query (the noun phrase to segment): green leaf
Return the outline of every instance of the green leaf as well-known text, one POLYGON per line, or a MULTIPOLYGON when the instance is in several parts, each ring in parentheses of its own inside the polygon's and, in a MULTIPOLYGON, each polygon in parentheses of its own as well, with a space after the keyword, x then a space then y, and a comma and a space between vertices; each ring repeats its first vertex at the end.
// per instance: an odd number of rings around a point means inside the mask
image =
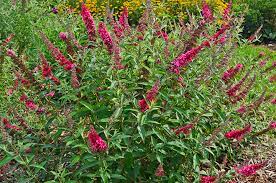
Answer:
POLYGON ((111 178, 116 179, 123 180, 127 180, 124 176, 117 174, 113 174, 112 173, 111 178))
POLYGON ((8 163, 12 160, 14 159, 14 157, 8 156, 7 156, 1 160, 0 163, 0 167, 2 167, 2 166, 7 164, 8 163))

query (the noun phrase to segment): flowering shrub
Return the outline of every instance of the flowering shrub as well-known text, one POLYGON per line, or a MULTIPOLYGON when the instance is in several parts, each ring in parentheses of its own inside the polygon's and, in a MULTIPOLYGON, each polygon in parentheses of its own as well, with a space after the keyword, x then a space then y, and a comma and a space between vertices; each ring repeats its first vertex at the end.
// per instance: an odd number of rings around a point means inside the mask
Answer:
POLYGON ((166 20, 160 21, 150 6, 145 10, 136 27, 130 27, 128 17, 129 13, 127 7, 121 12, 118 21, 110 13, 105 21, 94 18, 86 6, 82 6, 80 15, 68 15, 56 14, 55 10, 49 16, 49 23, 44 19, 38 19, 36 34, 40 40, 36 48, 31 48, 19 53, 16 42, 12 41, 14 32, 6 39, 1 42, 1 52, 4 66, 1 75, 8 75, 7 80, 0 78, 5 85, 5 93, 1 92, 3 100, 0 105, 1 131, 0 155, 1 181, 10 182, 129 182, 211 182, 227 180, 239 174, 251 177, 270 160, 253 165, 237 166, 226 162, 242 160, 238 155, 244 146, 254 142, 261 135, 275 131, 275 120, 272 115, 275 110, 275 102, 271 102, 275 96, 275 87, 269 78, 273 77, 272 72, 275 68, 269 53, 235 59, 235 49, 239 39, 241 20, 231 15, 231 2, 227 6, 223 15, 214 15, 207 2, 203 2, 202 16, 190 17, 191 22, 185 25, 181 22, 173 24, 166 20), (225 19, 221 26, 216 24, 216 17, 225 19), (258 63, 263 59, 267 60, 266 66, 260 67, 258 63))

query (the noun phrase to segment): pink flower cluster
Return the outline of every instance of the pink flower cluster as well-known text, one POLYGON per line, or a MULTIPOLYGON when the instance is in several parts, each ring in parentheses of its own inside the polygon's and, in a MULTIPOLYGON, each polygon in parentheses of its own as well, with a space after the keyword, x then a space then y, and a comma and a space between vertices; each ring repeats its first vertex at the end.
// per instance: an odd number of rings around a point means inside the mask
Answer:
POLYGON ((242 106, 238 109, 237 110, 236 112, 240 114, 244 114, 247 110, 246 106, 242 105, 244 106, 242 106))
POLYGON ((243 129, 233 130, 226 133, 225 132, 225 137, 228 139, 235 139, 240 141, 246 134, 251 132, 252 128, 250 124, 246 125, 243 129))
POLYGON ((238 64, 233 68, 231 68, 224 72, 222 78, 223 81, 226 82, 227 82, 235 76, 243 67, 243 66, 242 64, 238 64))
POLYGON ((82 18, 87 30, 88 35, 88 39, 93 42, 96 40, 96 29, 93 17, 92 16, 90 13, 89 9, 86 7, 84 3, 82 5, 81 14, 82 18))
POLYGON ((169 69, 170 71, 175 73, 178 74, 180 73, 180 68, 186 66, 193 61, 193 60, 203 48, 211 46, 209 45, 211 44, 207 41, 205 41, 200 45, 190 50, 185 53, 182 54, 178 57, 172 61, 169 69))
POLYGON ((34 102, 33 100, 28 100, 28 98, 24 93, 22 96, 21 94, 20 101, 23 102, 24 102, 26 107, 31 110, 35 110, 34 111, 38 109, 38 107, 34 102))
POLYGON ((90 130, 88 134, 88 144, 91 149, 92 152, 102 152, 106 151, 108 147, 105 141, 100 137, 92 125, 90 128, 90 130))
POLYGON ((225 20, 229 20, 230 16, 230 14, 232 6, 232 1, 231 1, 226 5, 228 6, 224 9, 223 16, 224 21, 225 20))
POLYGON ((156 34, 157 37, 162 37, 166 43, 167 41, 168 43, 169 38, 167 33, 165 31, 159 30, 161 31, 157 31, 156 34))
POLYGON ((160 177, 165 176, 165 172, 162 164, 159 164, 159 165, 156 170, 155 175, 155 176, 160 177))
POLYGON ((12 58, 16 57, 16 54, 12 49, 8 49, 6 53, 8 56, 12 58))
POLYGON ((189 124, 185 125, 176 129, 174 129, 175 134, 178 135, 181 133, 188 135, 191 131, 191 130, 194 126, 194 124, 189 124))
POLYGON ((154 85, 152 89, 151 90, 147 92, 146 99, 142 99, 138 101, 138 104, 140 108, 141 112, 144 112, 149 109, 149 105, 148 105, 147 101, 152 102, 154 101, 156 96, 157 96, 159 89, 160 85, 160 81, 157 81, 154 85))
POLYGON ((68 33, 64 32, 60 32, 59 34, 59 38, 64 41, 66 41, 68 38, 68 33))
POLYGON ((256 174, 256 171, 260 170, 262 168, 266 165, 267 162, 263 162, 265 163, 260 163, 254 164, 243 166, 239 168, 235 167, 234 168, 237 173, 247 177, 248 176, 250 176, 256 174))
POLYGON ((230 29, 230 25, 228 24, 223 24, 221 28, 213 35, 212 35, 210 39, 212 40, 210 41, 214 41, 217 40, 220 36, 224 34, 226 30, 230 29))
POLYGON ((48 78, 54 82, 54 83, 58 85, 59 83, 60 85, 60 83, 59 79, 54 76, 52 72, 51 68, 47 61, 45 57, 42 53, 38 54, 40 55, 40 57, 42 64, 42 75, 44 78, 48 78))
POLYGON ((72 63, 72 62, 65 58, 65 57, 58 48, 56 48, 50 40, 42 33, 41 32, 41 36, 44 42, 48 48, 48 49, 51 53, 53 57, 54 57, 56 61, 58 61, 60 65, 64 67, 65 70, 70 70, 76 66, 72 63))
POLYGON ((124 34, 123 30, 119 24, 118 25, 117 20, 116 22, 112 16, 111 18, 111 24, 113 28, 113 30, 117 38, 119 39, 123 38, 124 34))
POLYGON ((5 128, 17 131, 18 131, 22 130, 18 127, 14 125, 11 125, 9 121, 7 120, 9 119, 3 118, 2 121, 5 127, 5 128))
POLYGON ((271 100, 271 104, 276 104, 276 98, 275 98, 271 100))
POLYGON ((216 177, 214 176, 201 176, 200 181, 200 183, 212 183, 216 181, 216 177))
POLYGON ((205 22, 209 22, 213 21, 214 18, 211 10, 205 0, 203 1, 202 14, 204 18, 205 22))
POLYGON ((3 41, 1 46, 5 47, 12 39, 15 35, 16 34, 10 34, 9 37, 8 37, 3 41))
POLYGON ((129 30, 130 28, 128 21, 128 11, 127 7, 124 7, 123 11, 120 16, 119 18, 119 22, 122 27, 124 31, 129 30))
POLYGON ((232 85, 226 92, 229 97, 233 97, 236 96, 237 91, 239 90, 247 78, 249 77, 250 71, 248 71, 244 77, 236 84, 232 85))
POLYGON ((274 121, 270 123, 269 128, 272 129, 276 129, 276 121, 274 121))
POLYGON ((103 22, 99 22, 98 28, 98 32, 101 38, 106 46, 110 55, 111 54, 113 53, 113 48, 114 44, 112 39, 108 31, 107 30, 106 26, 103 22))

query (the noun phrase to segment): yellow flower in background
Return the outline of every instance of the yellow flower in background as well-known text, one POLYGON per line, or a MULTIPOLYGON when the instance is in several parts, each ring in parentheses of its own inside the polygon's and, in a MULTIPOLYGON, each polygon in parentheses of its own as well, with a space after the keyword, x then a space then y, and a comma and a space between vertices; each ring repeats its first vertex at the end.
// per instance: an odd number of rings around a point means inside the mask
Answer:
MULTIPOLYGON (((113 12, 115 16, 120 14, 124 7, 127 7, 129 12, 130 17, 132 17, 132 14, 141 14, 142 10, 145 8, 146 0, 131 0, 127 1, 121 0, 66 0, 71 3, 65 3, 65 6, 69 7, 75 10, 80 10, 80 5, 83 1, 90 10, 93 15, 100 16, 104 16, 106 12, 107 5, 113 12), (72 6, 73 3, 73 8, 72 6)), ((185 18, 187 9, 192 11, 201 6, 203 0, 151 0, 151 5, 152 3, 153 10, 157 16, 171 16, 175 18, 185 18)), ((206 0, 209 5, 216 11, 222 14, 227 5, 223 0, 206 0)))

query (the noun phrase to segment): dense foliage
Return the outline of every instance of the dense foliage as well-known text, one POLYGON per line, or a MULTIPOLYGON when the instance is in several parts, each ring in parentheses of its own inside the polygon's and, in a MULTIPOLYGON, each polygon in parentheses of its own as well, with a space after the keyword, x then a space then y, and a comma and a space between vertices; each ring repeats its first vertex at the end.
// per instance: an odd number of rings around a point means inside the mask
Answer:
POLYGON ((1 15, 1 38, 0 109, 1 126, 0 161, 0 180, 7 182, 158 182, 211 182, 230 179, 238 174, 245 176, 252 176, 270 160, 254 164, 241 166, 238 162, 244 159, 238 155, 242 148, 252 142, 258 142, 258 137, 267 132, 273 135, 276 127, 275 118, 275 61, 276 55, 272 52, 254 53, 237 57, 237 46, 244 46, 250 42, 240 38, 242 19, 231 14, 231 2, 225 9, 223 14, 214 15, 208 5, 204 2, 200 16, 190 16, 187 24, 182 22, 176 23, 166 18, 159 19, 149 5, 145 8, 137 26, 131 26, 128 21, 128 11, 125 7, 116 21, 110 12, 107 17, 94 20, 86 6, 82 4, 81 13, 59 12, 51 7, 50 3, 32 1, 11 5, 9 0, 4 2, 1 15), (233 162, 238 165, 234 167, 227 162, 233 162))

